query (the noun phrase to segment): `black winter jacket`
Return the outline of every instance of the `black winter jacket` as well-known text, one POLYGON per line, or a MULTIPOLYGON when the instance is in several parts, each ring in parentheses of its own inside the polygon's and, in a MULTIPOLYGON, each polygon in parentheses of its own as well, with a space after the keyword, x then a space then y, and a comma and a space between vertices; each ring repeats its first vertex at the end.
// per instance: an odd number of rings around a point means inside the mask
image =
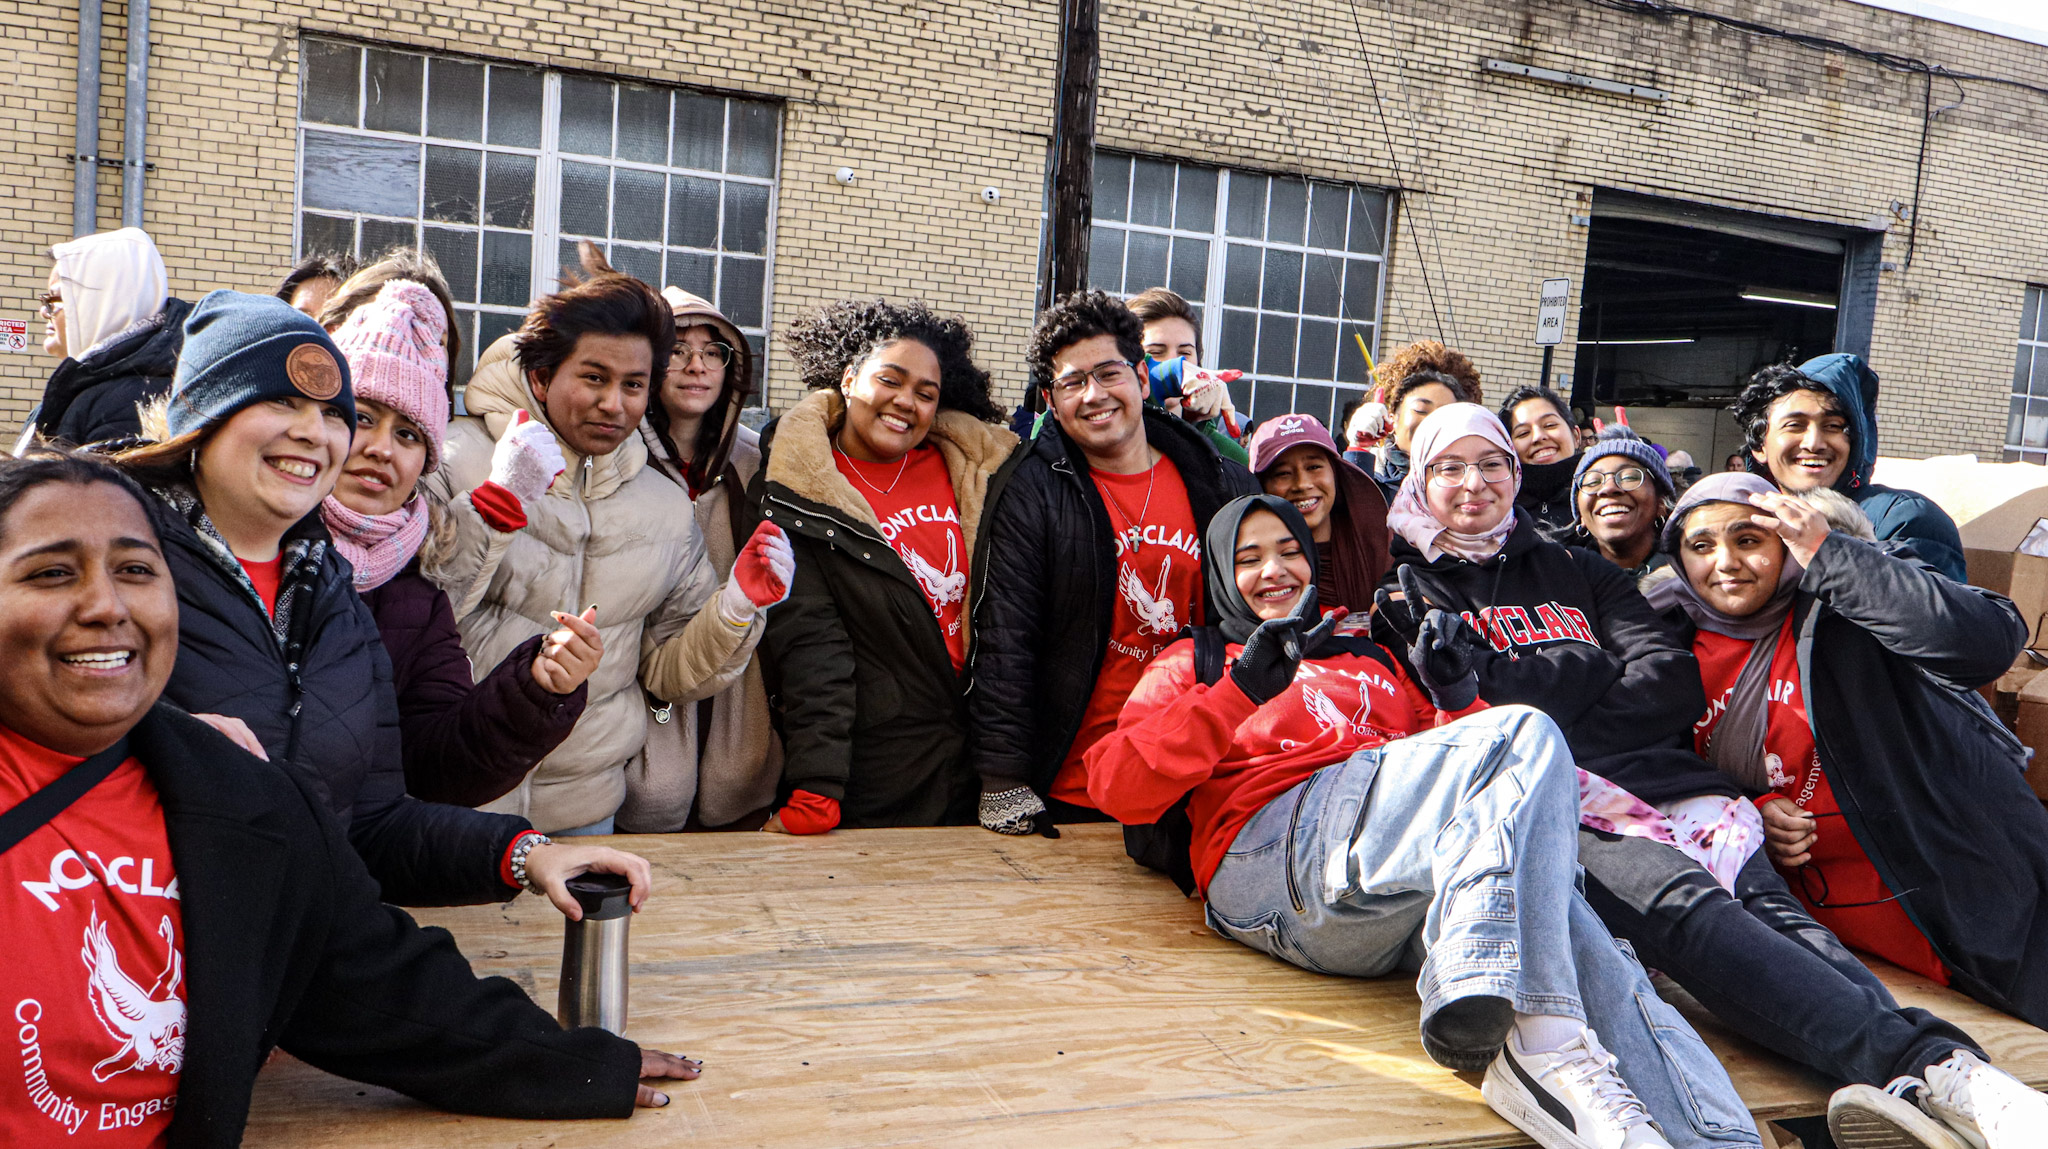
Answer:
POLYGON ((509 792, 570 734, 588 702, 588 682, 567 695, 553 695, 535 681, 530 670, 547 636, 537 635, 516 647, 481 679, 475 678, 446 593, 422 575, 417 557, 388 581, 363 593, 393 667, 394 688, 399 709, 407 790, 419 799, 479 807, 509 792))
POLYGON ((1527 517, 1520 514, 1501 552, 1479 564, 1446 553, 1427 565, 1413 545, 1397 535, 1393 543, 1396 568, 1383 585, 1395 591, 1400 564, 1413 564, 1431 604, 1463 614, 1501 652, 1480 671, 1479 697, 1492 704, 1528 704, 1547 713, 1563 731, 1579 765, 1609 779, 1649 803, 1704 794, 1738 795, 1739 789, 1692 751, 1691 730, 1706 707, 1697 661, 1677 627, 1650 607, 1627 574, 1597 554, 1542 539, 1527 517))
POLYGON ((129 734, 129 747, 158 791, 180 890, 188 1028, 168 1144, 173 1149, 229 1149, 240 1144, 256 1076, 271 1048, 281 1048, 330 1073, 395 1089, 439 1109, 504 1117, 559 1118, 630 1117, 641 1057, 635 1044, 592 1027, 565 1032, 510 980, 476 977, 446 931, 420 928, 405 912, 379 904, 379 891, 306 774, 262 763, 168 703, 158 703, 129 734))
MULTIPOLYGON (((1113 528, 1082 451, 1049 418, 1035 440, 1018 450, 991 486, 989 520, 975 551, 971 600, 975 629, 968 706, 973 725, 973 756, 984 794, 1027 786, 1044 796, 1073 744, 1102 664, 1112 624, 1117 578, 1113 528)), ((1225 502, 1260 489, 1246 468, 1222 458, 1186 421, 1148 409, 1143 413, 1147 441, 1175 464, 1182 477, 1198 532, 1225 502)))
POLYGON ((239 718, 249 726, 274 762, 302 768, 344 826, 387 900, 400 905, 472 904, 503 900, 516 893, 499 875, 501 859, 515 836, 530 827, 524 819, 420 801, 407 795, 391 664, 374 620, 352 583, 352 569, 331 547, 317 510, 288 532, 277 602, 287 630, 281 638, 257 593, 186 490, 173 490, 149 508, 161 537, 180 600, 180 653, 164 697, 190 713, 217 713, 239 718))
POLYGON ((1521 464, 1522 479, 1514 502, 1518 515, 1532 519, 1540 534, 1547 538, 1565 542, 1576 525, 1575 495, 1572 488, 1574 473, 1583 456, 1581 452, 1558 462, 1539 464, 1521 464))
MULTIPOLYGON (((1793 612, 1801 681, 1820 761, 1851 833, 1966 993, 2035 1025, 2048 1025, 2048 814, 2025 780, 2027 752, 1974 689, 2004 673, 2024 644, 2027 631, 2013 605, 2001 595, 1949 579, 1936 567, 1896 543, 1884 549, 1832 532, 1802 576, 1793 612)), ((1671 616, 1691 638, 1692 623, 1675 610, 1671 616)))
POLYGON ((44 437, 77 446, 140 435, 141 426, 137 405, 168 393, 183 341, 183 326, 192 304, 173 298, 167 301, 160 324, 131 334, 95 351, 84 361, 66 358, 47 381, 36 419, 36 430, 44 437))
MULTIPOLYGON (((797 788, 840 802, 842 827, 974 824, 979 792, 966 758, 965 676, 957 672, 922 586, 882 535, 872 507, 834 466, 830 433, 841 417, 839 395, 820 390, 791 410, 761 439, 764 461, 752 488, 760 515, 789 533, 797 567, 790 598, 770 610, 761 645, 764 676, 784 746, 782 800, 797 788)), ((967 556, 975 553, 989 482, 1017 443, 1011 433, 958 412, 941 411, 928 440, 940 451, 951 477, 967 556)))

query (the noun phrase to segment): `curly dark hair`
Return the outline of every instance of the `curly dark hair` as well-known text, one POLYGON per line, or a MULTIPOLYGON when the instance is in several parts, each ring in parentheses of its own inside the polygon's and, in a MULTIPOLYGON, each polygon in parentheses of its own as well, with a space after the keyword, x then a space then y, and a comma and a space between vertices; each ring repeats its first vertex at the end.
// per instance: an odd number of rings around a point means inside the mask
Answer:
POLYGON ((1556 391, 1548 387, 1525 385, 1516 388, 1503 399, 1497 410, 1497 414, 1503 426, 1513 430, 1513 413, 1520 405, 1531 400, 1542 400, 1550 404, 1560 417, 1569 425, 1576 426, 1576 420, 1567 401, 1556 391))
POLYGON ((1124 302, 1102 290, 1085 290, 1062 297, 1040 315, 1031 335, 1027 353, 1031 386, 1040 389, 1049 388, 1053 377, 1052 364, 1057 354, 1080 341, 1104 335, 1114 336, 1120 355, 1135 365, 1143 359, 1143 323, 1124 302))
POLYGON ((1440 383, 1451 389, 1460 402, 1483 403, 1482 383, 1480 373, 1469 357, 1437 340, 1421 340, 1402 347, 1380 361, 1372 374, 1385 395, 1384 403, 1391 410, 1398 410, 1409 391, 1428 383, 1440 383))
MULTIPOLYGON (((1822 396, 1823 409, 1834 414, 1847 414, 1843 404, 1834 393, 1787 361, 1767 366, 1754 373, 1745 384, 1730 409, 1731 414, 1745 436, 1745 456, 1762 448, 1772 406, 1779 398, 1798 390, 1811 390, 1822 396)), ((1856 431, 1852 426, 1850 433, 1852 443, 1856 431)))
POLYGON ((940 370, 939 408, 959 411, 983 421, 1001 423, 1003 414, 990 398, 991 377, 972 360, 973 333, 962 318, 937 314, 921 301, 892 302, 881 299, 838 301, 790 325, 782 339, 795 360, 805 388, 837 391, 848 368, 856 370, 881 346, 901 340, 913 340, 929 348, 938 359, 940 370))
POLYGON ((584 334, 643 336, 648 340, 652 353, 649 389, 661 387, 676 339, 671 307, 661 295, 642 281, 613 269, 590 240, 578 244, 582 275, 566 269, 562 274, 563 290, 540 298, 533 306, 513 338, 520 369, 546 381, 569 357, 584 334))

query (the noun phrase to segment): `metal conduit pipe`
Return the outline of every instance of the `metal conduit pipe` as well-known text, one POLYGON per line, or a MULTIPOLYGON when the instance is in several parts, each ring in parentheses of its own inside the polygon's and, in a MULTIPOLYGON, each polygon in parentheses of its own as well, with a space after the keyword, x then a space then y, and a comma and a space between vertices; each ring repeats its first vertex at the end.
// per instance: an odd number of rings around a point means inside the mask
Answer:
POLYGON ((97 230, 97 180, 101 68, 102 0, 79 0, 76 73, 73 232, 74 236, 87 235, 97 230))
MULTIPOLYGON (((128 0, 125 112, 123 139, 123 226, 141 228, 144 222, 144 187, 147 168, 146 157, 148 102, 149 33, 150 11, 149 0, 128 0)), ((98 0, 89 0, 97 6, 98 0)))

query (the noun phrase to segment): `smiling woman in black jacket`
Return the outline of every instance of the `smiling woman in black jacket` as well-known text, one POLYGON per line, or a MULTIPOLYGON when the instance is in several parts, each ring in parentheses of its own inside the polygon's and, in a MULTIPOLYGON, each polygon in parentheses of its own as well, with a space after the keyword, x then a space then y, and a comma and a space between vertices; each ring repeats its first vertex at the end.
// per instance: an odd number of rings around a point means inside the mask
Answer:
MULTIPOLYGON (((1482 700, 1530 705, 1550 715, 1564 731, 1580 765, 1668 811, 1680 800, 1706 798, 1727 819, 1713 827, 1723 850, 1739 849, 1744 829, 1739 786, 1692 751, 1691 730, 1706 708, 1697 662, 1675 625, 1655 612, 1622 570, 1596 555, 1540 539, 1512 507, 1519 467, 1505 428, 1480 407, 1460 404, 1440 408, 1414 433, 1411 470, 1389 514, 1397 572, 1381 592, 1376 626, 1413 643, 1425 604, 1461 614, 1468 625, 1414 659, 1423 677, 1473 674, 1482 700)), ((1611 931, 1632 943, 1646 965, 1665 972, 1744 1036, 1841 1080, 1879 1086, 1903 1076, 1917 1077, 1959 1051, 1980 1052, 1960 1030, 1923 1010, 1899 1008, 1883 985, 1795 900, 1760 852, 1724 858, 1734 895, 1688 855, 1648 837, 1581 830, 1580 860, 1587 874, 1587 897, 1611 931)))
POLYGON ((915 303, 841 302, 792 326, 788 339, 811 393, 762 436, 763 463, 750 494, 763 518, 787 530, 797 558, 790 598, 771 613, 761 647, 765 677, 784 742, 782 806, 765 828, 806 835, 847 827, 963 824, 973 820, 979 789, 966 761, 965 664, 970 637, 967 604, 969 573, 990 480, 1016 445, 989 397, 989 376, 971 361, 972 336, 965 324, 915 303))
POLYGON ((697 1077, 697 1063, 646 1050, 594 1027, 565 1032, 508 980, 476 978, 445 932, 426 930, 386 905, 308 776, 261 762, 159 697, 179 656, 180 604, 147 505, 156 501, 111 467, 78 457, 44 454, 0 464, 0 877, 0 933, 10 946, 0 988, 18 1024, 29 1071, 22 1094, 0 1093, 0 1127, 10 1144, 56 1144, 94 1117, 102 1145, 226 1148, 240 1143, 256 1074, 274 1047, 341 1076, 387 1086, 443 1109, 503 1117, 618 1118, 669 1099, 636 1079, 697 1077))
POLYGON ((523 819, 419 801, 406 794, 392 667, 374 619, 353 585, 351 567, 334 549, 317 512, 349 454, 355 411, 345 362, 319 325, 276 298, 221 291, 208 295, 194 310, 159 443, 122 453, 115 461, 159 495, 150 508, 176 581, 182 611, 181 652, 166 697, 195 714, 224 716, 221 725, 252 751, 309 769, 389 900, 412 905, 479 903, 510 898, 523 886, 543 893, 567 914, 578 913, 565 881, 591 868, 629 874, 637 902, 645 896, 649 872, 645 861, 611 849, 551 844, 523 819))

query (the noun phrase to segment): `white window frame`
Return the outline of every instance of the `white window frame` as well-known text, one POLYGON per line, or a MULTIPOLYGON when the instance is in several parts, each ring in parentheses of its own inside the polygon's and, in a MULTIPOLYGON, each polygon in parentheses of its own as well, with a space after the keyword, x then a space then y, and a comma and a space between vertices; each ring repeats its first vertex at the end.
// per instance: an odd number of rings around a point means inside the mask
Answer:
MULTIPOLYGON (((1341 331, 1346 325, 1371 327, 1370 350, 1375 362, 1379 353, 1387 279, 1385 250, 1394 203, 1393 190, 1336 180, 1311 180, 1304 177, 1186 161, 1168 157, 1103 149, 1097 155, 1113 155, 1126 161, 1151 160, 1186 167, 1208 168, 1218 173, 1214 215, 1210 230, 1143 224, 1097 217, 1091 219, 1091 239, 1097 228, 1208 242, 1208 256, 1203 299, 1194 305, 1201 309, 1201 337, 1206 365, 1219 365, 1225 310, 1251 314, 1256 320, 1267 315, 1335 322, 1341 331), (1306 219, 1303 244, 1232 236, 1228 230, 1230 195, 1233 182, 1239 177, 1262 179, 1303 179, 1312 188, 1317 183, 1341 185, 1349 191, 1354 188, 1382 196, 1386 206, 1378 224, 1382 247, 1377 254, 1308 246, 1306 219), (1311 316, 1302 311, 1286 312, 1227 304, 1224 299, 1227 256, 1230 245, 1249 246, 1261 252, 1280 250, 1302 255, 1305 268, 1309 256, 1337 257, 1348 270, 1351 261, 1370 261, 1377 267, 1372 320, 1366 324, 1340 316, 1311 316)), ((1246 416, 1263 419, 1283 412, 1252 409, 1257 383, 1287 385, 1290 411, 1297 406, 1300 386, 1330 389, 1333 394, 1332 417, 1342 410, 1344 396, 1362 395, 1372 383, 1246 372, 1237 400, 1246 416)), ((1129 275, 1130 248, 1126 241, 1121 276, 1129 275)), ((1178 221, 1179 182, 1176 174, 1174 212, 1170 217, 1178 221)), ((1262 224, 1269 224, 1272 207, 1269 191, 1262 224)), ((1123 291, 1116 293, 1127 299, 1138 291, 1123 291)), ((1135 162, 1126 178, 1135 182, 1135 162)), ((1254 342, 1252 364, 1257 365, 1257 346, 1254 342)), ((1133 191, 1126 183, 1126 205, 1133 191)))
MULTIPOLYGON (((357 221, 357 244, 362 220, 412 225, 417 243, 425 226, 479 234, 476 300, 456 302, 457 310, 522 317, 535 299, 557 288, 560 271, 562 162, 700 178, 767 187, 768 193, 760 325, 739 327, 743 334, 761 340, 752 357, 764 372, 758 395, 767 394, 765 345, 772 321, 779 183, 785 135, 779 107, 771 175, 761 177, 560 151, 562 72, 505 61, 324 36, 304 36, 300 46, 316 41, 357 50, 356 123, 364 122, 369 91, 368 64, 371 50, 418 57, 429 64, 436 58, 542 74, 541 146, 530 148, 490 143, 490 72, 485 73, 479 141, 430 135, 431 66, 423 66, 419 134, 413 134, 318 122, 305 119, 304 70, 301 66, 296 126, 292 229, 294 252, 303 255, 303 219, 308 212, 357 221), (415 214, 410 218, 309 206, 304 203, 305 134, 312 131, 421 146, 415 214), (532 156, 536 162, 532 227, 524 229, 431 220, 424 214, 427 189, 424 148, 428 146, 532 156), (521 306, 481 303, 483 267, 482 232, 528 233, 531 239, 529 297, 521 306)), ((771 104, 775 102, 606 75, 591 76, 613 85, 615 133, 619 84, 665 89, 671 93, 667 147, 674 149, 675 93, 694 93, 726 100, 722 156, 730 156, 735 100, 771 104)), ((713 297, 716 301, 726 257, 754 258, 754 254, 669 244, 670 211, 664 198, 661 242, 603 239, 598 244, 608 255, 614 245, 666 253, 673 250, 713 257, 713 297)), ((724 195, 720 194, 715 241, 723 237, 724 195)), ((465 347, 465 356, 472 364, 485 347, 465 347)), ((617 204, 612 195, 606 229, 613 227, 617 204)))
POLYGON ((2048 286, 2029 284, 2024 289, 2022 320, 2009 399, 2008 423, 2003 456, 2005 462, 2048 463, 2048 286), (2029 421, 2042 424, 2041 443, 2027 444, 2026 425, 2029 421))

